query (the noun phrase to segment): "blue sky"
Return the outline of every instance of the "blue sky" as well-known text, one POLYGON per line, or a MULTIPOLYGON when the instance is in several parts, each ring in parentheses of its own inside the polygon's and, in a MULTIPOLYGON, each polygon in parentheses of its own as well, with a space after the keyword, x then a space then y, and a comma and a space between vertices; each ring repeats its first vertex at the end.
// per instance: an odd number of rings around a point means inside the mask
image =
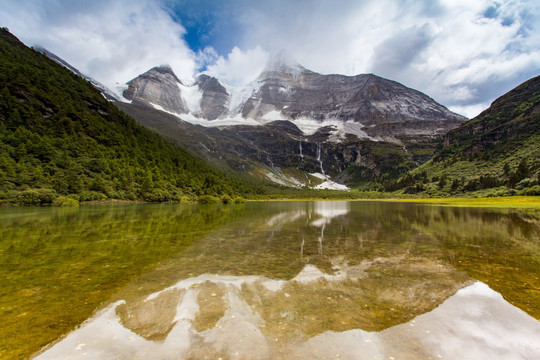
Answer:
POLYGON ((471 117, 488 107, 493 100, 529 78, 540 74, 540 8, 534 0, 227 0, 0 0, 0 26, 6 26, 27 45, 40 45, 60 56, 83 72, 110 87, 123 83, 157 65, 169 63, 180 78, 188 82, 201 68, 237 86, 255 79, 272 55, 281 51, 308 69, 322 73, 339 73, 349 75, 372 73, 395 80, 425 93, 455 111, 471 117))
POLYGON ((195 51, 201 51, 208 47, 212 47, 219 54, 226 56, 236 45, 236 39, 240 37, 242 30, 241 24, 239 24, 234 10, 237 6, 238 1, 231 1, 227 2, 212 0, 202 0, 196 1, 182 0, 180 1, 167 1, 163 3, 164 7, 175 21, 181 24, 187 30, 184 38, 190 48, 195 51))

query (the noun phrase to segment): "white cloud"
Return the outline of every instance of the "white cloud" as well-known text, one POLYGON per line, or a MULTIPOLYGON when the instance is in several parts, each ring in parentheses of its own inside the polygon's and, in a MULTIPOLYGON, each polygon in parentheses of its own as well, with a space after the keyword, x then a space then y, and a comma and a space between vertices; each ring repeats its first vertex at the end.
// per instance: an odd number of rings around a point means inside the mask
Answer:
POLYGON ((40 45, 64 59, 84 73, 112 88, 116 82, 125 82, 154 66, 169 63, 179 78, 191 78, 196 69, 195 56, 182 39, 185 29, 179 24, 174 22, 167 12, 151 1, 123 0, 116 1, 96 0, 87 2, 80 1, 17 0, 8 3, 0 9, 0 21, 24 42, 28 45, 40 45))
POLYGON ((199 69, 200 68, 206 68, 206 67, 216 63, 219 59, 220 57, 219 55, 213 47, 208 46, 201 51, 198 51, 196 57, 196 61, 199 69))
POLYGON ((461 114, 469 118, 472 118, 478 115, 490 106, 489 102, 485 103, 480 103, 471 105, 467 105, 459 106, 461 105, 453 106, 449 107, 450 110, 459 114, 461 114))
POLYGON ((218 58, 214 65, 209 66, 207 70, 209 74, 226 80, 233 85, 240 85, 245 84, 255 79, 261 72, 263 70, 269 59, 269 54, 259 46, 255 46, 254 48, 244 51, 235 46, 225 59, 223 56, 218 58))

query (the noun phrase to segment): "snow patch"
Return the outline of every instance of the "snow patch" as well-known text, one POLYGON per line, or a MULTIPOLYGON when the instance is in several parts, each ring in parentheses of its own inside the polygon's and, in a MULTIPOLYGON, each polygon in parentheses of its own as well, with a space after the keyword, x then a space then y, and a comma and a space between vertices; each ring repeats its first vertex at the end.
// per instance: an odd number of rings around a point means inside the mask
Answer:
POLYGON ((122 84, 116 83, 115 87, 111 89, 109 89, 115 96, 120 102, 130 103, 133 102, 127 99, 123 96, 124 91, 128 89, 130 87, 126 84, 122 84))
POLYGON ((192 124, 207 127, 235 126, 240 125, 255 126, 259 126, 262 124, 251 118, 243 118, 240 113, 236 115, 214 120, 209 120, 202 118, 197 117, 191 113, 187 114, 180 114, 166 110, 161 106, 154 103, 149 103, 156 109, 162 111, 174 116, 178 117, 179 119, 192 124))
POLYGON ((270 122, 273 121, 283 120, 287 120, 281 113, 280 111, 276 110, 272 110, 264 115, 262 118, 262 119, 270 122))
POLYGON ((350 191, 350 188, 343 184, 340 184, 335 182, 331 180, 328 180, 314 187, 314 189, 324 189, 335 190, 346 191, 350 191))
POLYGON ((229 83, 225 81, 220 80, 220 82, 225 88, 229 96, 229 101, 228 106, 229 114, 241 112, 240 106, 246 102, 250 97, 258 91, 263 84, 263 82, 259 81, 255 81, 251 82, 244 86, 236 86, 229 83))
POLYGON ((307 136, 313 135, 320 129, 328 126, 332 128, 329 140, 333 142, 342 142, 345 138, 346 134, 351 134, 356 136, 361 139, 367 139, 375 141, 376 140, 371 137, 363 130, 364 126, 360 123, 352 120, 345 121, 337 119, 329 119, 321 121, 308 118, 299 118, 301 119, 289 120, 295 125, 307 136))
POLYGON ((171 114, 171 115, 180 116, 179 114, 165 110, 161 105, 150 102, 151 105, 157 110, 158 110, 171 114))
POLYGON ((191 114, 196 114, 200 112, 200 105, 202 98, 203 92, 196 86, 186 86, 180 83, 177 83, 181 93, 182 98, 188 109, 191 114))
MULTIPOLYGON (((265 175, 268 179, 277 184, 290 187, 301 188, 308 185, 294 178, 285 176, 284 174, 278 174, 271 172, 267 172, 265 175)), ((320 184, 310 188, 315 189, 324 189, 346 191, 350 191, 349 187, 343 184, 340 184, 332 180, 331 180, 329 176, 318 173, 309 174, 319 179, 325 180, 320 184)))
POLYGON ((320 184, 315 186, 314 189, 324 189, 335 190, 348 191, 351 189, 344 184, 340 184, 331 180, 329 176, 319 173, 310 173, 310 175, 311 175, 322 180, 325 180, 320 184))
POLYGON ((287 94, 291 93, 292 89, 288 86, 284 87, 285 86, 280 86, 278 89, 279 92, 282 93, 287 94))
POLYGON ((196 125, 200 125, 206 127, 236 126, 240 125, 255 126, 260 126, 261 124, 255 120, 251 118, 244 118, 239 114, 232 116, 228 116, 224 118, 220 118, 215 120, 207 120, 202 118, 196 117, 191 114, 186 114, 178 116, 183 120, 192 124, 196 125))
POLYGON ((280 174, 278 175, 274 173, 270 172, 266 172, 266 177, 270 180, 276 183, 284 186, 300 188, 304 186, 304 184, 294 178, 285 176, 284 174, 280 174))
POLYGON ((334 124, 330 122, 322 122, 312 119, 303 118, 299 119, 291 120, 291 122, 295 124, 306 136, 312 135, 318 131, 321 127, 327 126, 331 126, 334 124))
POLYGON ((320 173, 312 173, 309 175, 311 175, 322 180, 326 180, 327 178, 327 176, 320 173))

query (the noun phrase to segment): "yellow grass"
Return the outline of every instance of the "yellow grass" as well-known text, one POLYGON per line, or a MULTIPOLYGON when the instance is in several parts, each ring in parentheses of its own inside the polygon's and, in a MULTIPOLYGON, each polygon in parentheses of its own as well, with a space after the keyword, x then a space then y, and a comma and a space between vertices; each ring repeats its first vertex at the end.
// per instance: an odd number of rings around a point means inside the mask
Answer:
POLYGON ((500 197, 478 198, 436 198, 414 199, 397 199, 381 200, 384 201, 409 202, 435 204, 454 206, 462 206, 485 207, 525 208, 540 208, 540 196, 515 196, 511 197, 500 197))

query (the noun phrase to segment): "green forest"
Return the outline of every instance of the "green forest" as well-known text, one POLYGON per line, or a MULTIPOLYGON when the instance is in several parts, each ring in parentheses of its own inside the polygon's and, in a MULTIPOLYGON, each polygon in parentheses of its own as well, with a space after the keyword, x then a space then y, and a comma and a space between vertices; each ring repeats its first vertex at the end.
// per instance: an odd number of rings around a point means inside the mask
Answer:
POLYGON ((49 59, 44 55, 25 46, 3 27, 0 31, 0 202, 28 205, 59 204, 72 204, 82 201, 98 201, 108 199, 136 200, 156 202, 173 201, 191 201, 202 196, 212 200, 217 197, 228 199, 256 192, 254 187, 232 176, 219 172, 184 150, 165 140, 155 133, 139 125, 102 96, 89 82, 49 59))

